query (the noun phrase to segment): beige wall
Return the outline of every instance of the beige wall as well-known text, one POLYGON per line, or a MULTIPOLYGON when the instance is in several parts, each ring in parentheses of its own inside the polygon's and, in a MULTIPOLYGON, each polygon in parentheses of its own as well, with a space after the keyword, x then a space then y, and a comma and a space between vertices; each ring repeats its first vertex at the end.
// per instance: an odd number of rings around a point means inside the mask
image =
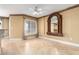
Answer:
POLYGON ((44 21, 46 19, 42 18, 40 19, 39 19, 38 23, 38 27, 39 29, 38 30, 40 35, 44 35, 45 33, 44 24, 45 26, 44 21))
POLYGON ((62 37, 53 36, 47 35, 47 24, 48 16, 38 19, 38 22, 39 26, 38 24, 39 28, 39 35, 47 36, 50 37, 58 39, 66 40, 70 41, 77 42, 79 43, 79 7, 65 11, 61 13, 60 13, 63 17, 63 32, 64 36, 62 37))
POLYGON ((9 23, 9 37, 12 38, 24 38, 24 23, 25 19, 31 19, 35 20, 37 19, 27 16, 10 16, 9 23))
POLYGON ((72 41, 77 42, 79 43, 79 7, 72 9, 61 13, 63 16, 63 32, 65 36, 72 38, 72 41))
POLYGON ((9 19, 2 19, 2 28, 5 29, 9 29, 9 19))
POLYGON ((22 38, 23 36, 23 26, 24 20, 23 16, 10 16, 9 23, 9 37, 12 38, 22 38))

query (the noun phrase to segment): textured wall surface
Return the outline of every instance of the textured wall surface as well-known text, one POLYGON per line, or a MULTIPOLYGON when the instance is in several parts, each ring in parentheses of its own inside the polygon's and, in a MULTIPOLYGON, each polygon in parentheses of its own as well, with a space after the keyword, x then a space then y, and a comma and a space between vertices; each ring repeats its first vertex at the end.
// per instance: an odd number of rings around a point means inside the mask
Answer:
POLYGON ((9 37, 12 38, 22 38, 23 36, 23 29, 24 21, 23 16, 10 16, 9 23, 9 37))
POLYGON ((61 13, 59 14, 61 14, 63 18, 62 17, 63 23, 63 31, 64 37, 59 37, 55 36, 47 35, 47 29, 48 31, 47 25, 48 27, 47 23, 48 17, 50 16, 48 16, 38 19, 39 29, 39 35, 48 36, 53 38, 66 40, 75 42, 79 43, 79 7, 65 11, 61 13), (40 27, 40 25, 41 25, 41 26, 40 27))

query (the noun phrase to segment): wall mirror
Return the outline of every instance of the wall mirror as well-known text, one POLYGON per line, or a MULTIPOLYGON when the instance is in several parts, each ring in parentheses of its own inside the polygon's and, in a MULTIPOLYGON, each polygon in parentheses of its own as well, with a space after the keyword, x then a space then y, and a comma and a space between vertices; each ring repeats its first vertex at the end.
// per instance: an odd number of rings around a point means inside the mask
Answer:
POLYGON ((49 14, 48 23, 48 30, 47 34, 50 35, 59 36, 63 36, 62 31, 62 16, 58 13, 54 13, 50 15, 49 14))

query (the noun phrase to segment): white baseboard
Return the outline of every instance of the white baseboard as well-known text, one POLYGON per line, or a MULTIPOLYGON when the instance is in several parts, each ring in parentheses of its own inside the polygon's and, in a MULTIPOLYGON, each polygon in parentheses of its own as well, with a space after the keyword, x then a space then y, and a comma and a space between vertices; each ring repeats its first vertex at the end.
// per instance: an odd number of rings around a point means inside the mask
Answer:
POLYGON ((60 40, 54 39, 47 37, 38 37, 42 39, 50 40, 54 42, 62 43, 63 44, 68 45, 79 48, 79 44, 77 43, 73 43, 73 42, 60 40))

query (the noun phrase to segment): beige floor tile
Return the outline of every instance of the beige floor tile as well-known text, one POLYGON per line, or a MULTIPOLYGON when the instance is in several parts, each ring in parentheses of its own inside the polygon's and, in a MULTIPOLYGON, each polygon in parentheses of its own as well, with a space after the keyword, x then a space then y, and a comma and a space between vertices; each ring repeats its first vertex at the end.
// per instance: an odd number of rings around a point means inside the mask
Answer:
POLYGON ((27 54, 35 55, 33 54, 37 55, 40 54, 44 55, 47 54, 58 55, 62 54, 60 55, 68 55, 79 54, 79 48, 72 47, 67 45, 60 44, 60 43, 53 42, 46 40, 42 39, 38 39, 34 38, 36 39, 24 40, 11 40, 5 39, 4 41, 4 38, 1 42, 2 51, 1 49, 2 54, 8 54, 8 55, 12 54, 16 55, 14 54, 24 54, 22 55, 26 54, 29 55, 27 54))

